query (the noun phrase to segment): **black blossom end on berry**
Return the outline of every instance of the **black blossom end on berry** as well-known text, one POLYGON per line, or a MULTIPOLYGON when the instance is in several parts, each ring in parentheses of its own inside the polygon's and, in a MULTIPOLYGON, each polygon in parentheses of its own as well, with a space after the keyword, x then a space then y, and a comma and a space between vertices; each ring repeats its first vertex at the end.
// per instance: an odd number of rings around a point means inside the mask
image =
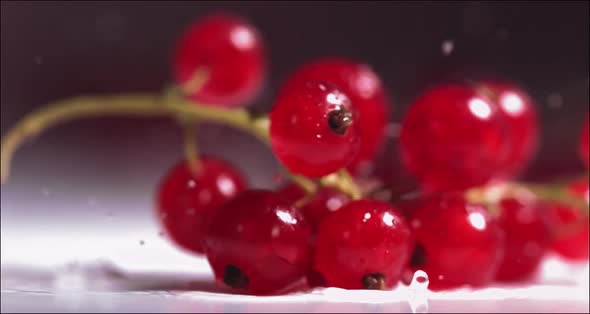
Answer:
POLYGON ((424 248, 422 244, 417 244, 414 249, 410 262, 410 266, 414 267, 418 267, 423 266, 426 262, 426 253, 424 248))
POLYGON ((373 273, 365 275, 362 279, 362 283, 365 289, 374 290, 385 290, 386 286, 385 282, 386 278, 383 274, 379 273, 373 273))
POLYGON ((328 125, 332 131, 339 135, 344 135, 349 127, 353 124, 353 117, 351 112, 344 108, 340 107, 328 113, 328 125))
POLYGON ((223 280, 224 283, 229 286, 236 289, 246 289, 249 283, 249 279, 244 272, 237 267, 231 265, 227 265, 224 273, 223 280))

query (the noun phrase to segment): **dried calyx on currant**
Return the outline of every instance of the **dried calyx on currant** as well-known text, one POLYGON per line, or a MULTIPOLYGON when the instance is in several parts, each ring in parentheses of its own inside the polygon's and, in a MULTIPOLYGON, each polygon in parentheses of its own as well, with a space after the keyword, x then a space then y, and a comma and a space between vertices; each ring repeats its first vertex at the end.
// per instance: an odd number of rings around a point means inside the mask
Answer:
MULTIPOLYGON (((185 130, 185 156, 162 177, 156 196, 158 219, 172 243, 193 254, 205 253, 217 281, 237 292, 261 295, 284 293, 306 280, 309 287, 327 286, 351 289, 390 289, 411 277, 413 271, 422 270, 428 274, 431 289, 438 290, 468 286, 481 287, 494 281, 523 281, 533 277, 547 252, 552 251, 571 261, 588 261, 588 180, 535 184, 511 181, 528 165, 538 145, 539 127, 533 101, 520 87, 507 81, 485 80, 437 85, 418 96, 401 122, 400 149, 405 166, 422 184, 412 200, 395 194, 386 202, 371 199, 372 191, 356 184, 368 173, 362 169, 379 153, 390 107, 389 97, 375 71, 362 62, 338 57, 316 59, 295 70, 282 86, 269 115, 255 115, 239 107, 249 104, 264 81, 267 62, 263 40, 254 26, 241 17, 225 13, 206 16, 188 27, 176 45, 172 68, 177 85, 163 94, 138 94, 76 98, 57 102, 27 116, 2 138, 1 176, 5 183, 13 153, 27 139, 52 126, 75 119, 111 115, 177 118, 185 130), (269 145, 277 158, 285 167, 290 182, 276 191, 249 189, 238 168, 218 157, 199 155, 194 134, 198 122, 216 122, 247 132, 269 145)), ((588 167, 588 118, 577 143, 580 156, 588 167)))

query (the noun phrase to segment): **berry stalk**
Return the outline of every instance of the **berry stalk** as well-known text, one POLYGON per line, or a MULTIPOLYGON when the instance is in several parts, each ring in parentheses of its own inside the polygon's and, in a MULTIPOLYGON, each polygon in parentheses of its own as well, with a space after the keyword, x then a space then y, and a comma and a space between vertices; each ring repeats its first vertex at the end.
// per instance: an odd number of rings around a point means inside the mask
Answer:
MULTIPOLYGON (((142 93, 106 96, 86 96, 67 99, 51 103, 40 109, 27 115, 3 136, 0 153, 0 182, 5 183, 9 176, 11 161, 16 151, 21 145, 48 129, 59 124, 78 119, 112 116, 155 117, 167 117, 183 121, 211 121, 239 129, 256 137, 264 143, 269 144, 269 121, 267 116, 255 117, 243 109, 228 109, 204 105, 197 106, 193 103, 185 99, 176 88, 168 89, 161 95, 149 93, 142 93)), ((356 185, 347 173, 341 172, 331 175, 328 180, 323 178, 315 182, 305 177, 291 174, 291 179, 309 193, 315 192, 319 185, 336 187, 354 198, 359 198, 360 194, 356 185)), ((187 147, 189 155, 196 154, 196 147, 187 147)))
POLYGON ((566 185, 558 183, 542 183, 510 182, 495 186, 474 188, 467 190, 465 194, 466 198, 473 202, 477 202, 486 204, 494 212, 498 203, 501 199, 514 197, 522 199, 540 200, 540 201, 561 203, 576 208, 587 215, 589 214, 589 208, 587 202, 583 198, 577 197, 570 192, 566 185))

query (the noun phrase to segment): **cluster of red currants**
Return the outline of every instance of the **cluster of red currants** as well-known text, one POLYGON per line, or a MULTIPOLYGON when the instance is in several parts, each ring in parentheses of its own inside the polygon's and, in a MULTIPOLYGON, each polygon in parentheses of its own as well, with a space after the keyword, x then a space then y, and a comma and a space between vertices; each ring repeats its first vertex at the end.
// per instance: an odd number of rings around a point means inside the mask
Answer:
MULTIPOLYGON (((232 288, 252 294, 272 294, 287 290, 297 283, 306 282, 311 287, 328 286, 352 289, 385 289, 410 279, 416 269, 428 273, 431 289, 446 289, 465 285, 482 286, 495 280, 512 281, 528 278, 534 273, 546 252, 553 251, 573 260, 588 260, 588 213, 572 205, 538 200, 534 191, 508 184, 531 159, 538 143, 538 124, 532 100, 514 84, 497 81, 479 81, 467 83, 445 83, 426 91, 412 104, 401 125, 399 144, 405 166, 421 183, 420 192, 413 197, 386 201, 352 196, 334 187, 321 187, 310 194, 292 182, 273 191, 250 189, 239 171, 223 159, 200 155, 198 172, 192 171, 185 160, 174 166, 162 181, 158 195, 158 213, 167 235, 179 246, 193 253, 206 255, 218 281, 232 288), (486 187, 478 199, 468 197, 473 188, 486 187)), ((344 58, 325 58, 305 65, 294 72, 281 87, 270 115, 270 143, 275 155, 291 173, 315 179, 346 169, 354 175, 380 151, 384 138, 390 103, 381 81, 368 65, 344 58)), ((263 43, 257 30, 242 18, 225 13, 204 17, 189 28, 179 42, 174 62, 175 78, 188 97, 198 103, 214 104, 228 108, 240 107, 256 95, 265 77, 266 63, 263 43)), ((564 189, 568 197, 588 201, 588 183, 586 178, 564 189)), ((580 144, 580 152, 588 166, 588 124, 587 120, 580 144)))

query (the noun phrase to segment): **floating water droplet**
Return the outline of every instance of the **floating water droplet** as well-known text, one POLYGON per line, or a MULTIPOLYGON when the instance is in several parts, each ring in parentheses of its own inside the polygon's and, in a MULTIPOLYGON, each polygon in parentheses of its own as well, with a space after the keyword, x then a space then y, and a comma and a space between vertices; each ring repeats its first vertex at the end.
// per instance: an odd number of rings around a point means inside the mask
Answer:
POLYGON ((441 47, 441 48, 443 55, 448 56, 453 52, 454 48, 454 42, 451 40, 446 40, 442 42, 441 47))
POLYGON ((140 240, 139 243, 141 246, 145 245, 145 241, 144 240, 140 240))
POLYGON ((550 93, 547 98, 547 102, 550 108, 561 108, 563 105, 564 101, 562 96, 558 93, 550 93))
POLYGON ((51 194, 51 193, 50 189, 46 188, 43 188, 41 191, 44 196, 50 196, 51 194))

